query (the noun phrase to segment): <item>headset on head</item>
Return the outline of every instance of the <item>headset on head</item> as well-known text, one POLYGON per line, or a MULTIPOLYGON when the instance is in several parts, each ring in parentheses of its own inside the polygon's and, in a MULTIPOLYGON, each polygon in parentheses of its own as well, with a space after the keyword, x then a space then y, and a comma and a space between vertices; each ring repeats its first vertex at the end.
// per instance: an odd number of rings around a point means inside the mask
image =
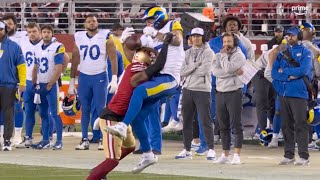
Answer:
POLYGON ((0 23, 3 23, 5 27, 4 30, 5 28, 5 34, 9 33, 8 32, 7 25, 4 21, 0 20, 0 23))
POLYGON ((299 28, 299 32, 297 36, 298 40, 301 41, 303 40, 303 33, 299 27, 298 30, 299 28))
POLYGON ((239 40, 237 36, 233 33, 232 34, 234 42, 234 47, 238 47, 239 45, 239 40))
MULTIPOLYGON (((303 33, 299 27, 293 27, 295 28, 300 32, 297 34, 297 38, 300 42, 301 41, 303 40, 303 33)), ((286 35, 287 33, 287 32, 290 28, 286 30, 286 35)))
MULTIPOLYGON (((234 45, 234 47, 238 47, 240 42, 239 43, 239 38, 237 37, 238 36, 233 33, 229 33, 232 34, 234 45)), ((224 33, 222 36, 222 40, 225 36, 225 35, 224 33)))

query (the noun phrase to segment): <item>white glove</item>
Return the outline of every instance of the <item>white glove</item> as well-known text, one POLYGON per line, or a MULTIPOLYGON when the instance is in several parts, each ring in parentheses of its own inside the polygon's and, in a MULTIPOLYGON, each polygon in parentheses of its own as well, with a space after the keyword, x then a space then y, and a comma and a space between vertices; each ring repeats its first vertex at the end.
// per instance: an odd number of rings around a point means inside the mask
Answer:
POLYGON ((71 78, 69 83, 68 94, 69 95, 71 95, 76 94, 75 83, 75 78, 71 78))
POLYGON ((148 26, 143 29, 143 33, 148 36, 155 37, 158 33, 158 32, 155 28, 148 26))
POLYGON ((97 118, 94 122, 93 126, 93 130, 99 130, 100 129, 100 125, 99 124, 100 118, 97 118))
POLYGON ((34 104, 41 104, 41 100, 40 95, 41 94, 35 93, 34 98, 34 104))
POLYGON ((117 76, 116 75, 112 75, 112 79, 108 86, 108 89, 110 86, 109 93, 115 93, 118 87, 117 78, 117 76))
POLYGON ((123 43, 125 42, 127 38, 131 36, 133 34, 135 34, 134 29, 132 27, 129 27, 125 28, 125 29, 122 34, 120 38, 120 42, 123 43))

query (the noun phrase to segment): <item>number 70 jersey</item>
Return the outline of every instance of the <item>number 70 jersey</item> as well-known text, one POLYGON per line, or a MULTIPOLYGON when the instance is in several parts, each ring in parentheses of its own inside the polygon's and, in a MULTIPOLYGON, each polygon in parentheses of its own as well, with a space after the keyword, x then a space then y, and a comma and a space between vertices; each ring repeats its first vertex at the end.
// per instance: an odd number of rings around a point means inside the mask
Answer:
POLYGON ((80 56, 80 64, 79 71, 87 75, 94 75, 99 74, 106 71, 106 61, 107 57, 106 46, 106 42, 108 38, 110 31, 108 30, 99 30, 99 31, 95 36, 91 37, 87 36, 87 31, 81 31, 77 32, 74 34, 75 42, 79 50, 80 56))

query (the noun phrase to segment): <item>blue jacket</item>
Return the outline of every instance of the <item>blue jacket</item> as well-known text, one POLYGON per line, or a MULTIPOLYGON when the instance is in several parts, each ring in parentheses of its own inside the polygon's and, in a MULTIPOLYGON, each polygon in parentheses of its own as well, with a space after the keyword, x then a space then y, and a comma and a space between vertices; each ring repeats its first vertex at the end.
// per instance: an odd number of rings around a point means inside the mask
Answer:
MULTIPOLYGON (((218 53, 220 53, 220 51, 223 47, 222 35, 221 37, 221 35, 219 36, 214 38, 209 41, 209 45, 212 50, 217 54, 218 53)), ((247 55, 248 55, 247 51, 245 47, 241 41, 239 42, 239 46, 244 55, 245 55, 245 56, 247 60, 247 55)))
POLYGON ((297 44, 291 47, 287 44, 287 48, 291 54, 294 60, 298 62, 300 65, 299 67, 295 67, 290 64, 283 56, 282 52, 279 53, 273 65, 272 72, 273 84, 276 91, 279 96, 290 97, 294 97, 306 99, 309 99, 308 91, 306 86, 302 78, 303 76, 307 75, 310 81, 312 78, 312 54, 310 50, 309 50, 301 44, 297 44), (293 80, 289 80, 289 76, 293 76, 297 78, 293 80), (282 71, 278 72, 281 67, 282 71))
MULTIPOLYGON (((19 65, 25 65, 25 63, 22 51, 19 45, 15 42, 11 40, 6 36, 3 40, 1 44, 0 57, 0 86, 5 87, 12 88, 16 88, 19 81, 18 68, 22 66, 19 65)), ((19 70, 21 70, 20 75, 24 76, 25 79, 26 75, 25 68, 19 70)))

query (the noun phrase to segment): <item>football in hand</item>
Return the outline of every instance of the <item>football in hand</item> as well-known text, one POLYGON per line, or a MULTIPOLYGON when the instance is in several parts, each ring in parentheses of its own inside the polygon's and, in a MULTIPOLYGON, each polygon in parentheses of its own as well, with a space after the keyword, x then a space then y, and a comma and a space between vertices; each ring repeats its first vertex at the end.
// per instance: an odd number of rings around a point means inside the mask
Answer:
POLYGON ((129 50, 134 51, 135 51, 141 47, 141 43, 140 36, 135 34, 132 35, 126 39, 125 43, 124 41, 124 46, 128 48, 129 50))

